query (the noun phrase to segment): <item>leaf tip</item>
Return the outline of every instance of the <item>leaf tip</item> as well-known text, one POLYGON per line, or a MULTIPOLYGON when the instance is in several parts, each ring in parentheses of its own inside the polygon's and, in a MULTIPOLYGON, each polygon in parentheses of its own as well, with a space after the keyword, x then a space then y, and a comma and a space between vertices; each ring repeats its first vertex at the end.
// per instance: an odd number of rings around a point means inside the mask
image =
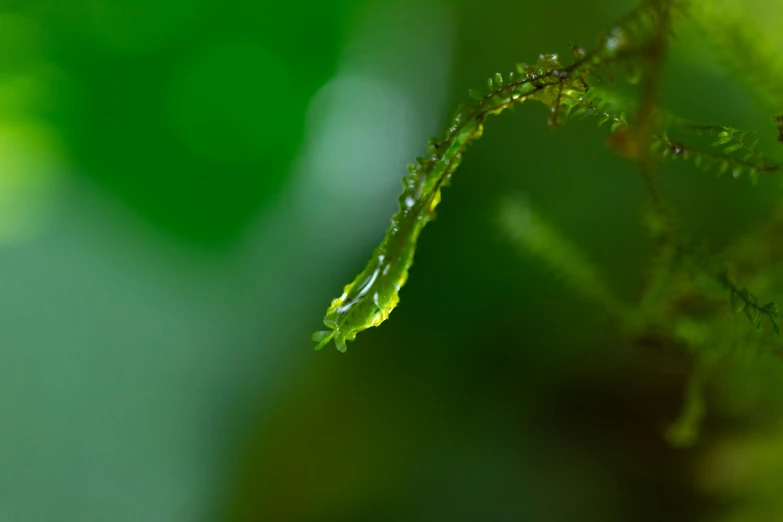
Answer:
POLYGON ((320 350, 334 337, 335 331, 317 331, 312 336, 312 340, 318 344, 314 347, 314 351, 320 350))

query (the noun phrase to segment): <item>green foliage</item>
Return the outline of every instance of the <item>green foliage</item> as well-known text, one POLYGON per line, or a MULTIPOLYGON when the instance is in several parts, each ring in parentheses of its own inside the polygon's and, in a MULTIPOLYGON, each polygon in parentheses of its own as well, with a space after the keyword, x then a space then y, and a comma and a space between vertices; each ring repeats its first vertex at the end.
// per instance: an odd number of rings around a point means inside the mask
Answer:
POLYGON ((757 140, 750 141, 755 133, 723 125, 701 125, 678 121, 674 124, 684 130, 694 132, 697 136, 711 135, 714 139, 709 146, 714 150, 701 150, 678 141, 671 140, 666 132, 653 137, 653 147, 665 157, 688 159, 692 159, 695 165, 703 170, 714 170, 719 175, 729 172, 736 178, 745 175, 749 177, 753 182, 757 182, 759 175, 778 171, 783 168, 783 164, 773 162, 764 157, 757 149, 757 140))
MULTIPOLYGON (((392 225, 366 268, 329 307, 324 322, 329 330, 314 335, 319 350, 333 339, 340 352, 362 330, 383 323, 399 302, 399 292, 406 281, 420 232, 434 217, 434 210, 469 144, 481 137, 489 117, 530 99, 548 107, 546 126, 555 129, 576 119, 593 121, 606 137, 606 146, 637 168, 649 193, 650 207, 645 217, 653 251, 638 298, 618 298, 586 254, 523 198, 509 196, 498 203, 498 226, 516 251, 538 260, 591 307, 603 309, 624 342, 637 349, 635 357, 675 355, 680 409, 670 409, 655 430, 674 448, 701 447, 689 451, 688 458, 705 450, 713 463, 726 456, 709 454, 717 440, 739 454, 750 451, 747 461, 763 473, 736 489, 763 508, 742 509, 720 520, 780 520, 780 466, 764 464, 780 454, 780 424, 766 412, 780 410, 780 365, 773 359, 783 357, 779 306, 770 299, 783 293, 783 245, 779 240, 783 225, 783 204, 765 223, 716 253, 678 231, 678 220, 659 183, 660 167, 674 160, 718 176, 746 177, 753 183, 783 173, 783 163, 758 144, 757 133, 724 123, 690 121, 661 107, 658 85, 673 30, 694 23, 705 29, 703 36, 735 80, 749 87, 777 129, 777 140, 783 143, 783 57, 742 14, 738 0, 692 0, 688 2, 648 0, 611 30, 590 51, 573 45, 571 59, 543 53, 533 64, 519 64, 513 73, 491 75, 484 91, 470 90, 474 103, 459 108, 443 137, 430 141, 426 155, 410 168, 392 225), (758 515, 771 506, 775 516, 758 515), (724 442, 726 432, 737 438, 724 442)), ((736 481, 731 454, 720 481, 736 481)), ((703 483, 719 475, 710 466, 703 483)))
MULTIPOLYGON (((728 294, 735 312, 744 312, 751 324, 760 329, 765 319, 775 334, 779 334, 777 306, 771 302, 762 306, 751 292, 734 284, 714 257, 679 238, 657 179, 656 159, 680 159, 692 161, 696 167, 721 174, 730 171, 735 178, 746 175, 755 182, 760 175, 783 170, 783 165, 769 160, 759 152, 753 133, 726 125, 693 123, 662 110, 657 103, 657 86, 673 23, 684 18, 686 4, 667 0, 647 0, 604 36, 591 51, 572 45, 573 59, 565 66, 557 54, 541 54, 533 65, 520 64, 508 75, 497 73, 488 79, 486 92, 470 90, 474 103, 457 109, 443 137, 430 139, 426 156, 418 158, 403 181, 398 210, 381 244, 377 247, 365 269, 332 302, 323 321, 328 329, 313 336, 319 350, 333 339, 340 352, 359 332, 384 322, 399 302, 399 291, 407 280, 419 235, 426 224, 434 218, 442 188, 448 186, 468 146, 481 137, 487 118, 531 99, 549 107, 548 126, 554 128, 576 117, 597 119, 600 127, 608 124, 610 135, 606 143, 621 156, 636 161, 654 204, 649 229, 659 246, 658 259, 667 259, 659 273, 665 280, 679 266, 691 268, 691 277, 707 277, 728 294), (620 83, 639 84, 638 100, 621 94, 620 83), (705 148, 690 142, 701 138, 710 139, 705 148)), ((660 326, 660 314, 648 306, 656 299, 644 295, 639 313, 632 312, 612 295, 583 255, 564 238, 518 200, 501 205, 501 224, 514 243, 542 259, 582 292, 638 330, 660 326)), ((704 337, 675 319, 670 317, 669 335, 693 343, 704 337)), ((783 140, 783 116, 775 119, 783 140)))
POLYGON ((427 149, 428 156, 418 158, 416 164, 409 166, 409 175, 403 179, 403 191, 399 198, 399 210, 392 218, 391 227, 363 271, 345 287, 341 296, 333 300, 323 322, 331 331, 317 333, 313 338, 318 342, 316 349, 322 348, 332 338, 339 350, 345 351, 345 341, 355 340, 356 334, 386 320, 399 301, 399 291, 406 281, 419 235, 424 226, 433 219, 442 188, 448 185, 468 145, 482 135, 486 119, 524 101, 535 100, 546 104, 550 109, 548 124, 553 127, 563 122, 573 92, 588 92, 588 76, 613 76, 612 65, 638 55, 639 51, 634 45, 650 37, 656 12, 651 4, 642 7, 600 41, 600 45, 588 53, 579 47, 573 47, 574 61, 568 65, 562 65, 557 54, 541 54, 534 65, 519 64, 516 71, 504 76, 498 72, 487 80, 488 92, 470 91, 477 102, 471 106, 459 106, 443 138, 430 140, 427 149))
MULTIPOLYGON (((704 171, 711 171, 719 175, 729 172, 736 178, 746 174, 755 183, 761 174, 776 172, 783 169, 783 165, 766 158, 757 148, 758 142, 753 131, 747 131, 724 125, 694 123, 658 109, 656 113, 656 125, 659 130, 651 135, 651 150, 661 158, 673 160, 679 159, 692 161, 694 165, 704 171), (711 141, 706 150, 690 143, 687 139, 695 137, 709 137, 711 141), (682 140, 676 140, 669 137, 675 133, 684 135, 682 140)), ((566 97, 569 118, 582 117, 597 117, 599 129, 609 123, 612 136, 609 141, 622 154, 633 158, 638 157, 638 152, 631 147, 636 144, 629 143, 627 131, 632 128, 628 120, 628 114, 633 114, 634 103, 610 90, 599 86, 592 86, 588 92, 569 92, 566 97)), ((775 118, 776 123, 783 126, 783 118, 775 118)))

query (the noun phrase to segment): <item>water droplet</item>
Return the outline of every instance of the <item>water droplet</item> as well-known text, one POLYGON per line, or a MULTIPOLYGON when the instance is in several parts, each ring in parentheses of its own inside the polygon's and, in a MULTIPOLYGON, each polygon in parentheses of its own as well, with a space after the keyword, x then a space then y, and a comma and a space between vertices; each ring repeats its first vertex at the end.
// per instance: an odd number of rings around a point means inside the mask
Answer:
POLYGON ((624 33, 622 29, 619 28, 615 28, 610 35, 606 40, 605 45, 606 49, 612 52, 618 51, 625 45, 627 40, 624 33))
POLYGON ((540 65, 554 67, 559 65, 558 60, 559 58, 557 54, 553 53, 540 54, 539 59, 540 65))
POLYGON ((674 156, 678 156, 682 155, 685 151, 685 147, 682 144, 678 143, 672 143, 669 147, 669 149, 672 153, 674 156))

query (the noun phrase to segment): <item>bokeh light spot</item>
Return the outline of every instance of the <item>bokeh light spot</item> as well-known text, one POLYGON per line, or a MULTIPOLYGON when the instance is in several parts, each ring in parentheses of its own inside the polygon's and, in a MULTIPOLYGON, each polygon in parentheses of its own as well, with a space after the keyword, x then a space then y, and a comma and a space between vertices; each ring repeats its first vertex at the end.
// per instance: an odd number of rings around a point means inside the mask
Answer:
POLYGON ((46 216, 53 208, 52 202, 56 194, 55 188, 60 168, 54 145, 57 139, 54 132, 43 124, 29 123, 27 124, 5 125, 0 124, 0 242, 6 242, 28 236, 43 224, 46 216))
POLYGON ((324 190, 334 195, 348 198, 373 196, 386 191, 391 186, 398 191, 399 181, 417 143, 417 131, 421 124, 412 102, 406 94, 392 83, 372 76, 346 75, 335 78, 320 90, 311 101, 308 114, 308 141, 312 147, 309 168, 316 175, 324 190))
POLYGON ((18 15, 1 14, 0 19, 0 126, 0 244, 30 236, 45 223, 45 217, 51 213, 59 175, 62 170, 59 133, 45 121, 41 114, 48 109, 54 91, 53 78, 57 77, 58 70, 45 60, 41 52, 42 31, 33 19, 18 15))

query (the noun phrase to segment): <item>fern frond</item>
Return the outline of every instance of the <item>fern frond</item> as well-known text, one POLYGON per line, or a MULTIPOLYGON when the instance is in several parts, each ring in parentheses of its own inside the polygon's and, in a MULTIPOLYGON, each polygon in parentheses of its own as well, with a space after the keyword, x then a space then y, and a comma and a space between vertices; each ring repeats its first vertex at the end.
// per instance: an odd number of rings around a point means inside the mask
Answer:
POLYGON ((746 135, 744 131, 738 131, 729 127, 715 126, 718 137, 711 145, 716 151, 701 150, 678 141, 671 140, 666 133, 654 136, 653 146, 664 158, 692 160, 696 166, 705 170, 713 169, 719 175, 730 171, 735 179, 747 175, 753 182, 757 181, 760 174, 782 171, 783 164, 770 162, 752 146, 747 145, 740 136, 746 135), (734 154, 738 152, 743 155, 734 154))
POLYGON ((677 252, 686 261, 686 265, 694 275, 703 274, 715 281, 723 291, 727 293, 727 299, 731 304, 731 308, 734 313, 744 313, 750 322, 758 329, 762 327, 765 317, 769 322, 776 337, 780 335, 779 321, 781 316, 776 302, 769 302, 764 305, 759 305, 759 299, 745 287, 739 287, 730 277, 725 265, 703 247, 680 245, 677 252))
MULTIPOLYGON (((783 171, 783 164, 768 159, 756 148, 758 141, 753 138, 754 132, 723 125, 694 123, 659 109, 655 115, 659 132, 652 134, 650 147, 662 158, 692 160, 696 166, 704 170, 711 170, 720 175, 729 171, 736 178, 746 174, 754 183, 761 174, 783 171), (710 150, 702 150, 681 140, 672 140, 669 135, 676 132, 711 137, 710 150)), ((609 122, 612 135, 608 142, 621 156, 636 159, 639 145, 628 132, 634 121, 629 124, 628 113, 633 114, 634 107, 631 101, 611 90, 592 86, 588 92, 569 92, 566 101, 569 117, 597 117, 599 128, 609 122)), ((783 116, 780 120, 783 127, 783 116)))

